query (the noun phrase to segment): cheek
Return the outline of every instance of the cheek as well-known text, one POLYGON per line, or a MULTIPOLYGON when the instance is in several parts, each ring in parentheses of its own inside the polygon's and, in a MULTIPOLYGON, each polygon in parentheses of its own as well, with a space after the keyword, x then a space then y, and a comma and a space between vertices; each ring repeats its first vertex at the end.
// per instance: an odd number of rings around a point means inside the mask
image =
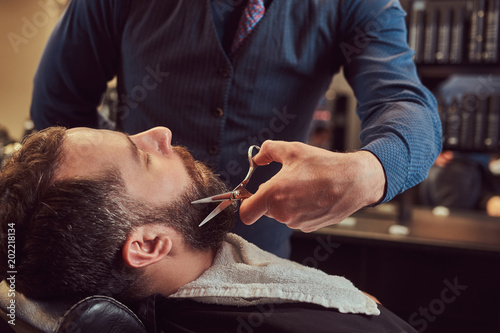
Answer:
POLYGON ((190 182, 190 179, 186 171, 182 168, 177 168, 175 169, 170 169, 169 172, 164 172, 161 177, 154 177, 153 184, 162 195, 164 195, 164 199, 170 199, 174 200, 178 198, 178 196, 184 193, 190 182))
POLYGON ((185 169, 181 166, 172 166, 158 173, 154 173, 147 175, 146 179, 138 185, 143 198, 152 203, 153 204, 162 204, 175 201, 186 191, 190 183, 190 179, 185 169))

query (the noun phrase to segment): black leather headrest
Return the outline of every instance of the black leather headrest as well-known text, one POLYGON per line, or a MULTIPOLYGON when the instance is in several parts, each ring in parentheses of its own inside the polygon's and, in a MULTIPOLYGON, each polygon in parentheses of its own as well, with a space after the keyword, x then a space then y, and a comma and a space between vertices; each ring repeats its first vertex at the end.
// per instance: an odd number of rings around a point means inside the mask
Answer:
POLYGON ((93 296, 84 299, 75 304, 64 316, 57 333, 82 332, 87 332, 96 333, 100 332, 121 333, 146 333, 146 328, 136 315, 127 307, 121 303, 110 297, 104 296, 93 296))
MULTIPOLYGON (((35 331, 38 332, 65 332, 80 333, 89 332, 93 333, 108 332, 117 332, 121 333, 136 332, 146 332, 146 328, 133 311, 123 304, 110 297, 99 295, 89 297, 82 300, 75 304, 71 302, 60 300, 37 300, 28 298, 16 290, 15 297, 15 317, 17 322, 25 323, 28 327, 33 327, 33 330, 27 328, 27 332, 35 331)), ((9 293, 9 284, 4 280, 0 282, 0 309, 3 313, 8 314, 12 298, 9 293)))

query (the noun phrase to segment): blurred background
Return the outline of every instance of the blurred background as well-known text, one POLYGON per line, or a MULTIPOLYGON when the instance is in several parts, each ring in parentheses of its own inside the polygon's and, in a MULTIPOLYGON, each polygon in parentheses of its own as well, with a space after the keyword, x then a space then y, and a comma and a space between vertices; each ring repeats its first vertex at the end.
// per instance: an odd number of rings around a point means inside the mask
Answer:
POLYGON ((32 81, 41 55, 52 30, 68 1, 67 0, 37 1, 0 0, 0 99, 2 103, 0 110, 0 125, 7 127, 12 138, 19 140, 24 133, 24 122, 29 119, 29 111, 32 89, 32 81))

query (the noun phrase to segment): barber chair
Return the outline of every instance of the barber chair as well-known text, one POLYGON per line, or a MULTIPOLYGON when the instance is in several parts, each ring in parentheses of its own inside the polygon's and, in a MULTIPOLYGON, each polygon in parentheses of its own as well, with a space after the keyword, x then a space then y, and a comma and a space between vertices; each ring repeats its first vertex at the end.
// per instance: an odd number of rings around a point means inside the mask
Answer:
POLYGON ((31 300, 16 291, 15 298, 8 297, 9 288, 5 280, 0 283, 0 328, 0 332, 16 333, 47 332, 53 333, 86 332, 98 333, 102 332, 125 333, 146 333, 147 331, 144 325, 134 312, 123 304, 110 297, 98 295, 86 298, 75 304, 54 301, 48 302, 31 300), (15 311, 8 308, 11 299, 15 299, 15 311), (15 316, 15 326, 7 323, 12 319, 11 311, 15 316))

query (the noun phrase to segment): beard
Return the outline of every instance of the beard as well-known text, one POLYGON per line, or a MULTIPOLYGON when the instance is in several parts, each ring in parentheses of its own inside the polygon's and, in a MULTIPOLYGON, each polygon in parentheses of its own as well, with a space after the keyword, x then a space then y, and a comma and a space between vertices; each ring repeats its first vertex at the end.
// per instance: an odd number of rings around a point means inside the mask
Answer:
POLYGON ((193 250, 204 251, 218 248, 224 239, 226 235, 234 226, 236 209, 236 204, 231 205, 216 216, 208 223, 201 227, 197 227, 209 213, 216 207, 218 203, 198 204, 194 205, 190 203, 195 200, 217 194, 223 193, 228 191, 227 187, 223 183, 207 166, 200 162, 195 160, 185 147, 175 146, 173 148, 176 154, 181 158, 191 180, 186 190, 177 200, 161 206, 153 207, 149 207, 136 203, 131 210, 135 212, 136 217, 148 224, 153 223, 165 224, 173 228, 183 236, 187 246, 193 250))

